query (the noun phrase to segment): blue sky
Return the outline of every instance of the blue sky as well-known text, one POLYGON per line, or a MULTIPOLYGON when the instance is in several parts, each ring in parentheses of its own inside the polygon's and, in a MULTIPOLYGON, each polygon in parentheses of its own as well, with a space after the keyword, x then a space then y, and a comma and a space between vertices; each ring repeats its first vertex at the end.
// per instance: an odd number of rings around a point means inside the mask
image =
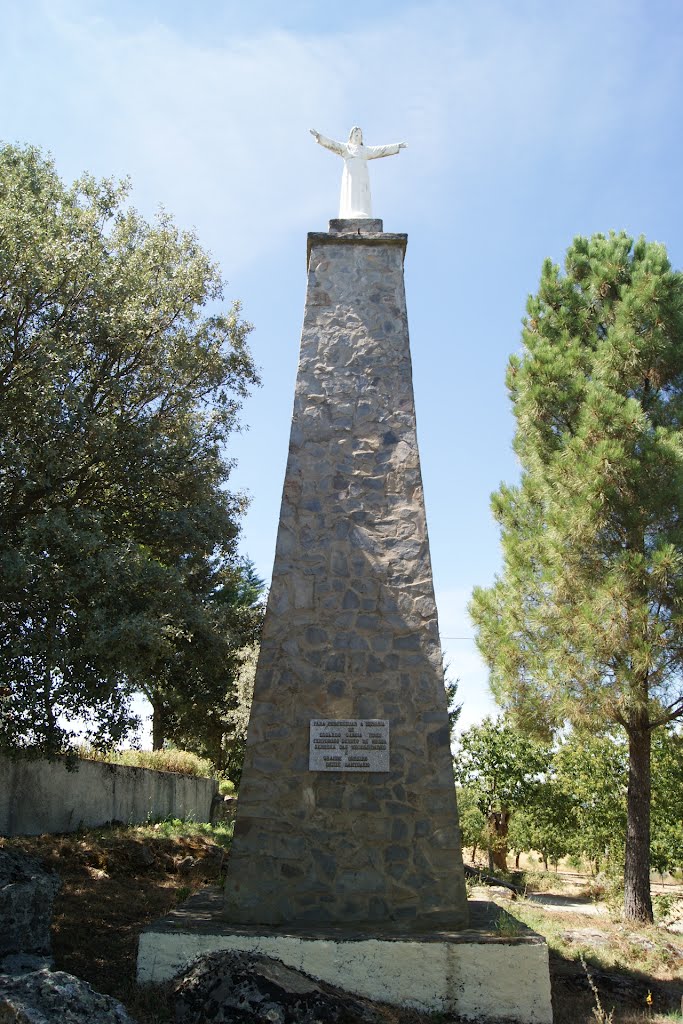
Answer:
POLYGON ((506 360, 520 345, 520 321, 546 255, 559 262, 574 235, 621 229, 666 243, 674 267, 683 267, 681 111, 683 107, 683 4, 645 0, 424 2, 369 0, 342 4, 165 0, 0 0, 0 140, 35 144, 52 153, 60 174, 69 181, 82 172, 133 179, 132 203, 149 216, 162 204, 182 226, 192 226, 223 268, 227 296, 241 299, 264 385, 243 407, 244 432, 235 440, 233 485, 252 495, 241 544, 266 579, 270 576, 286 455, 305 289, 306 232, 324 229, 336 212, 341 162, 314 144, 308 127, 340 139, 359 123, 369 144, 407 140, 410 148, 371 167, 375 213, 389 230, 409 233, 406 279, 420 448, 441 632, 452 676, 459 677, 465 726, 490 710, 485 671, 471 639, 473 632, 464 610, 474 584, 489 584, 500 565, 498 534, 489 512, 489 494, 518 473, 510 445, 514 426, 504 386, 506 360))

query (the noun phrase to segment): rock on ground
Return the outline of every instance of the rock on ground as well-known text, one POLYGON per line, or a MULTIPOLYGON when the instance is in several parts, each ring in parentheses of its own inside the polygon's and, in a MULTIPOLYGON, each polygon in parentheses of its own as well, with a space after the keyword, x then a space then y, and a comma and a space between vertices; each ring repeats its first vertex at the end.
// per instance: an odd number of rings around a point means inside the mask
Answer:
POLYGON ((52 956, 27 953, 13 953, 0 958, 0 975, 4 974, 13 975, 21 975, 45 969, 51 971, 54 967, 54 962, 52 956))
POLYGON ((597 929, 583 928, 569 929, 561 932, 560 937, 564 942, 589 945, 595 948, 603 947, 609 944, 610 938, 608 934, 597 929))
POLYGON ((47 953, 50 949, 50 928, 54 898, 60 886, 58 875, 43 867, 37 859, 15 851, 0 850, 0 919, 2 926, 0 933, 0 954, 23 952, 30 953, 47 953))
POLYGON ((59 971, 41 970, 19 976, 0 976, 0 1024, 102 1024, 135 1024, 121 1003, 109 996, 97 992, 87 983, 69 974, 59 971))
POLYGON ((279 961, 262 955, 225 951, 205 955, 192 962, 175 986, 177 1024, 201 1024, 206 1021, 216 1024, 332 1024, 362 1021, 375 1024, 380 1018, 367 1004, 343 991, 313 979, 303 973, 286 966, 279 961))

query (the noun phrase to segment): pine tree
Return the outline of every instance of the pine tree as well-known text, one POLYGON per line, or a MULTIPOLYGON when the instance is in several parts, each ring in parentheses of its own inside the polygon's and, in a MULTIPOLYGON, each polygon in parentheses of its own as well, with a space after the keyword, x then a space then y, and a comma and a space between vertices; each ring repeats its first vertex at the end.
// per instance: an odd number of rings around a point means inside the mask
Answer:
POLYGON ((507 382, 517 422, 514 446, 523 470, 518 487, 502 486, 493 497, 493 510, 502 532, 504 567, 491 589, 475 589, 471 606, 481 650, 490 667, 492 690, 501 704, 526 728, 549 732, 566 722, 598 732, 619 727, 627 736, 629 756, 625 866, 625 914, 631 920, 652 920, 649 876, 652 731, 683 716, 683 435, 683 274, 672 271, 664 246, 615 233, 576 239, 567 252, 564 273, 549 260, 544 263, 538 295, 529 298, 523 330, 523 353, 510 359, 507 382))

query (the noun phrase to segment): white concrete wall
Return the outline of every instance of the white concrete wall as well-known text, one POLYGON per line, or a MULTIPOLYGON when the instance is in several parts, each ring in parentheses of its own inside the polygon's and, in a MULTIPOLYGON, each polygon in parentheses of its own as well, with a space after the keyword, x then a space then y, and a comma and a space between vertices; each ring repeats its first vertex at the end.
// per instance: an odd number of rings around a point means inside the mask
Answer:
POLYGON ((502 1020, 528 1024, 553 1024, 547 945, 541 940, 516 939, 502 940, 471 935, 468 939, 433 938, 430 942, 406 939, 343 940, 337 936, 326 939, 301 938, 297 936, 231 932, 226 921, 224 933, 149 928, 140 935, 138 957, 138 981, 160 983, 176 976, 195 956, 219 950, 238 950, 272 956, 289 966, 355 994, 374 1000, 414 1007, 423 1011, 452 1012, 467 1020, 497 1024, 502 1020))
POLYGON ((77 771, 68 771, 61 762, 21 760, 15 761, 0 757, 0 836, 69 832, 114 821, 130 824, 162 819, 168 816, 209 821, 212 799, 217 789, 216 780, 90 761, 79 761, 77 771))

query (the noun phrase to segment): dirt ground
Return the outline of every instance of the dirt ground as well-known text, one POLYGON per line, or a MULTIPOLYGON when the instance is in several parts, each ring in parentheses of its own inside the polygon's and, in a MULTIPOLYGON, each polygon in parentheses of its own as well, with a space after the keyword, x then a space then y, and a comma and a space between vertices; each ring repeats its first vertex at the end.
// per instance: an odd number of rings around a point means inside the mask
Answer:
POLYGON ((549 946, 554 1024, 630 1024, 646 1021, 662 1024, 683 1020, 683 886, 672 882, 652 882, 653 898, 667 896, 671 903, 672 929, 657 925, 638 925, 624 922, 611 901, 589 895, 598 885, 590 876, 571 871, 551 871, 538 878, 539 890, 530 889, 524 897, 516 898, 508 891, 494 887, 472 887, 471 898, 492 899, 512 915, 546 937, 549 946))
MULTIPOLYGON (((0 846, 13 846, 42 859, 62 877, 62 888, 56 900, 53 933, 53 951, 57 967, 88 981, 96 989, 119 998, 139 1024, 167 1024, 174 1019, 170 986, 138 986, 134 980, 138 936, 145 925, 163 915, 200 886, 220 882, 228 851, 210 834, 167 835, 163 825, 139 829, 100 830, 66 836, 47 836, 0 840, 0 846)), ((619 956, 605 958, 603 948, 594 958, 588 943, 585 954, 605 1015, 596 1017, 596 999, 581 963, 571 943, 551 942, 551 974, 555 1024, 609 1024, 611 1011, 613 1024, 670 1024, 683 1019, 679 1014, 683 992, 680 951, 683 937, 666 935, 654 952, 647 946, 653 944, 650 929, 644 936, 637 968, 625 968, 619 956), (665 951, 670 938, 673 952, 665 951)), ((624 945, 618 926, 601 917, 599 922, 573 910, 554 910, 553 927, 567 930, 598 927, 611 943, 624 945)), ((387 1024, 456 1024, 453 1015, 428 1015, 386 1007, 382 1010, 387 1024)), ((547 910, 524 899, 520 904, 519 917, 545 934, 539 922, 547 910)), ((518 912, 517 905, 500 896, 501 904, 513 915, 518 912)))

